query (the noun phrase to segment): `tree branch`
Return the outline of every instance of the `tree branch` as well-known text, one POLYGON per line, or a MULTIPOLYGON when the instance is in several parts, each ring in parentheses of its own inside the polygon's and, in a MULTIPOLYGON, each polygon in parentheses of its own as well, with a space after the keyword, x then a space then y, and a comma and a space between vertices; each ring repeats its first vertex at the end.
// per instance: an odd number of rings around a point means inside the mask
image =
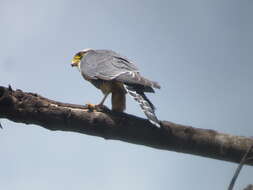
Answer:
MULTIPOLYGON (((47 129, 52 130, 68 131, 75 132, 102 137, 106 139, 120 140, 131 143, 143 145, 159 149, 176 151, 177 152, 188 153, 216 159, 239 163, 245 153, 253 143, 253 139, 249 138, 219 133, 213 130, 200 129, 187 126, 181 125, 166 121, 161 122, 162 128, 157 128, 144 119, 140 118, 124 113, 118 113, 110 111, 109 109, 97 110, 92 111, 85 106, 63 103, 47 99, 39 95, 32 93, 27 93, 20 90, 12 90, 11 87, 8 88, 0 86, 0 118, 6 118, 15 122, 39 125, 47 129)), ((253 165, 253 161, 249 160, 246 164, 253 165)), ((249 155, 253 155, 252 150, 249 155)))

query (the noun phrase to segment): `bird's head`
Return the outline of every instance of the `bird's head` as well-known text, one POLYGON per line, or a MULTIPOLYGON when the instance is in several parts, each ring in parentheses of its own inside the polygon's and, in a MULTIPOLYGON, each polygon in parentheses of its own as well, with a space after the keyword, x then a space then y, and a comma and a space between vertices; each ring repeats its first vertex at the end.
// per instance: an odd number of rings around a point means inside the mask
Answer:
POLYGON ((90 50, 92 49, 85 49, 83 50, 82 50, 75 54, 72 60, 71 66, 73 67, 77 67, 80 68, 81 59, 82 59, 85 54, 90 50))

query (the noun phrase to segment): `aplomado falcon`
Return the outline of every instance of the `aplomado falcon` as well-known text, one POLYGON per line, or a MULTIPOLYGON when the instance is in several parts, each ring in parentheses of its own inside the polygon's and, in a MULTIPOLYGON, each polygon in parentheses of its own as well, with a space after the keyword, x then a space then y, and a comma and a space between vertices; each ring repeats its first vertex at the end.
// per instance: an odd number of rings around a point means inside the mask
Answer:
POLYGON ((112 103, 112 111, 123 112, 126 107, 126 98, 125 96, 127 93, 137 101, 150 122, 158 127, 160 127, 159 121, 155 114, 155 108, 151 101, 146 97, 145 92, 155 93, 153 88, 160 88, 160 85, 156 82, 151 81, 141 76, 137 67, 127 58, 113 51, 109 50, 101 50, 85 49, 75 54, 72 60, 72 66, 78 68, 82 75, 84 79, 92 83, 92 84, 103 92, 104 96, 102 100, 98 105, 102 105, 109 94, 112 93, 111 99, 112 103))

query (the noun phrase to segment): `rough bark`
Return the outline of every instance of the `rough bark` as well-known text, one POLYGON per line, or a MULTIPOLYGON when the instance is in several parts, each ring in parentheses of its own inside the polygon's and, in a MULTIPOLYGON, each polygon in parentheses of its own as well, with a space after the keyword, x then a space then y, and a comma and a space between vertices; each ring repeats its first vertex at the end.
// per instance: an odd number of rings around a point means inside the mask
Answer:
MULTIPOLYGON (((143 145, 164 150, 168 150, 196 155, 227 161, 239 163, 245 153, 253 143, 253 140, 250 138, 220 133, 213 130, 194 128, 190 126, 186 126, 166 121, 161 121, 161 128, 158 128, 149 123, 148 120, 140 118, 124 113, 113 112, 108 109, 91 110, 86 106, 63 103, 47 99, 37 94, 24 92, 0 86, 0 118, 6 118, 15 122, 38 125, 50 130, 55 130, 76 132, 91 135, 102 137, 106 139, 120 140, 131 143, 143 145)), ((253 160, 249 160, 246 164, 253 165, 253 160)), ((252 150, 249 155, 253 155, 252 150)))

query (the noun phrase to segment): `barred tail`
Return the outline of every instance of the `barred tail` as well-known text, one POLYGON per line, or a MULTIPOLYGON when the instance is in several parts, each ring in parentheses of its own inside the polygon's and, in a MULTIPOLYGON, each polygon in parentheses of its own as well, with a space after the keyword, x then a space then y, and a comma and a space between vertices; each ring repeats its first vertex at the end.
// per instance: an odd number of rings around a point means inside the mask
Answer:
POLYGON ((135 88, 128 85, 124 85, 125 89, 130 96, 134 98, 139 104, 144 113, 152 124, 157 125, 155 126, 160 127, 159 121, 156 116, 154 111, 155 109, 154 105, 150 102, 146 96, 143 91, 138 91, 138 89, 135 89, 135 88))

